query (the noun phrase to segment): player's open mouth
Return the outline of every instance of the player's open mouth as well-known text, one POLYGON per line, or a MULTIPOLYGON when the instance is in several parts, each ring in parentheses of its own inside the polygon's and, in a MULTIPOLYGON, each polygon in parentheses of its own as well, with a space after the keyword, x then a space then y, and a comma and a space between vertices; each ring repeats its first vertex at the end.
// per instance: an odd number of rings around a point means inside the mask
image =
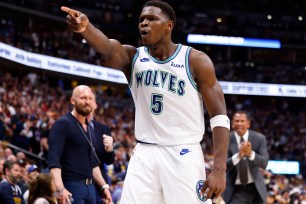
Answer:
POLYGON ((144 36, 148 35, 148 32, 145 30, 141 30, 141 32, 140 32, 142 36, 144 36))

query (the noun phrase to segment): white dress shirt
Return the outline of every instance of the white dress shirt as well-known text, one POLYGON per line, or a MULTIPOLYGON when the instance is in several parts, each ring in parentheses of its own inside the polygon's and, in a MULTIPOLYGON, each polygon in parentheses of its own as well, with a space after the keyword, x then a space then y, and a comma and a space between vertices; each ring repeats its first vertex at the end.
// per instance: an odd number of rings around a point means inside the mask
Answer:
MULTIPOLYGON (((232 156, 233 165, 236 166, 239 162, 241 158, 239 156, 239 152, 232 156)), ((254 180, 250 172, 249 166, 247 167, 248 175, 248 184, 254 182, 254 180)), ((240 149, 240 142, 241 138, 235 131, 235 137, 238 145, 238 149, 240 149)), ((256 152, 252 151, 250 157, 247 158, 251 161, 253 161, 255 158, 255 153, 256 152)), ((248 141, 249 133, 249 131, 245 131, 247 132, 243 135, 244 141, 248 141)), ((235 182, 236 185, 240 185, 241 184, 240 177, 239 178, 238 174, 235 182)), ((237 172, 238 173, 239 175, 239 172, 237 172)))

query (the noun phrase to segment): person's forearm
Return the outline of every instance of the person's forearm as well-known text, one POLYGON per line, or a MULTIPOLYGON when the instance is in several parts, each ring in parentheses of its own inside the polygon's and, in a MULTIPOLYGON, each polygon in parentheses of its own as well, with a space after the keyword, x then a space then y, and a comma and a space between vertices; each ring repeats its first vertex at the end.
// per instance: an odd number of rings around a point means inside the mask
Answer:
POLYGON ((96 50, 96 51, 102 55, 102 57, 108 56, 108 53, 111 52, 111 42, 109 38, 105 35, 98 29, 94 27, 91 23, 89 23, 85 31, 80 34, 86 39, 86 40, 88 44, 96 50))
POLYGON ((94 180, 97 182, 100 187, 105 186, 103 185, 107 184, 104 179, 103 180, 102 174, 99 167, 98 166, 94 168, 93 171, 94 180))
POLYGON ((221 127, 215 127, 213 130, 213 134, 214 152, 214 161, 213 170, 222 171, 226 172, 226 166, 227 154, 229 142, 229 131, 227 128, 221 127))
POLYGON ((62 190, 64 187, 63 180, 62 182, 61 169, 59 168, 53 168, 49 170, 51 171, 50 172, 53 178, 57 190, 62 190))

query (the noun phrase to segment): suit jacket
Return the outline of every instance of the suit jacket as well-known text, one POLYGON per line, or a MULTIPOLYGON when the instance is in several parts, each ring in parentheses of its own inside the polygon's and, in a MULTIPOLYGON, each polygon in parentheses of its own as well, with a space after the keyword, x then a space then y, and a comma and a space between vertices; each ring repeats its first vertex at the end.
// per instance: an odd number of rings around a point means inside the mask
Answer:
MULTIPOLYGON (((267 195, 267 191, 263 176, 259 169, 261 168, 265 169, 268 163, 269 157, 267 149, 266 139, 264 135, 251 130, 249 130, 249 134, 248 141, 252 144, 252 149, 255 153, 255 159, 252 161, 248 160, 248 165, 255 184, 257 190, 263 201, 265 201, 267 195)), ((230 134, 230 140, 229 144, 227 161, 226 184, 226 189, 223 194, 223 198, 227 204, 228 203, 234 191, 236 178, 237 178, 237 165, 233 166, 232 157, 233 155, 239 152, 238 145, 235 137, 234 130, 230 134)))

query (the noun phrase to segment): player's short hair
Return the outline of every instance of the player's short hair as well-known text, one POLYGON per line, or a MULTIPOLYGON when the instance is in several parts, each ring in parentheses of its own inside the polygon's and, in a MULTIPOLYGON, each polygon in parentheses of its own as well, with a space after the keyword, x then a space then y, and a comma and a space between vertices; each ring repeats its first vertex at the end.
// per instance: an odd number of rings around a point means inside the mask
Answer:
POLYGON ((145 7, 151 6, 159 8, 168 16, 170 20, 174 22, 174 26, 176 23, 176 15, 174 10, 171 5, 166 2, 159 0, 151 0, 149 1, 148 1, 143 5, 143 9, 145 7))

